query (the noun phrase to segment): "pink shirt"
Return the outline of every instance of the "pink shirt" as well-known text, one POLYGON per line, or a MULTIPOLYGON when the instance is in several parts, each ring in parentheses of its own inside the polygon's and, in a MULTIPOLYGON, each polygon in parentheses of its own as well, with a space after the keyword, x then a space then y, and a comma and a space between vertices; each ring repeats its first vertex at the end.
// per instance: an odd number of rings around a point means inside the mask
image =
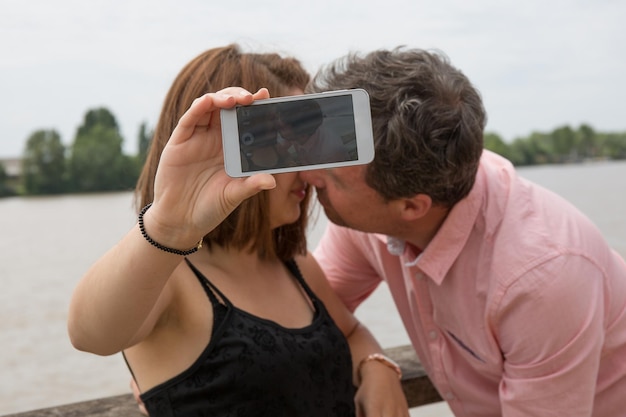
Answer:
POLYGON ((469 196, 453 208, 438 233, 421 254, 400 241, 330 225, 315 253, 333 286, 348 306, 354 310, 383 280, 387 282, 413 345, 431 379, 456 416, 552 416, 567 417, 582 416, 613 417, 626 414, 626 262, 611 249, 593 224, 571 205, 556 195, 517 176, 509 162, 487 151, 483 155, 476 182, 469 196))

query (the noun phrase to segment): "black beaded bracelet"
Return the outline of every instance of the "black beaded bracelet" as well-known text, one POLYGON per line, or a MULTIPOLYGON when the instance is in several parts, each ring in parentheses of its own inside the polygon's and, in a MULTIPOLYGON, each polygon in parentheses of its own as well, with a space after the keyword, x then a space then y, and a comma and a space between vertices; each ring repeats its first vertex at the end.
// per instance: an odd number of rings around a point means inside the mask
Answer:
POLYGON ((170 248, 160 244, 151 238, 147 233, 144 226, 143 217, 147 210, 151 207, 152 203, 149 203, 141 210, 138 216, 138 222, 141 233, 144 238, 153 246, 163 251, 174 254, 179 255, 186 256, 192 254, 196 252, 202 247, 203 239, 200 240, 197 246, 188 250, 181 250, 170 248))

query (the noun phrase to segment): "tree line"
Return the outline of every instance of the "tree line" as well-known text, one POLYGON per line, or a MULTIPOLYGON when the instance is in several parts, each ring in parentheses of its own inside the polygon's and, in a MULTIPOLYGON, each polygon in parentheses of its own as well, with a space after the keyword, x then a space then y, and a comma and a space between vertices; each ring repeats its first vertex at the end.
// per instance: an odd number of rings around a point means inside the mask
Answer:
MULTIPOLYGON (((138 151, 136 155, 126 155, 123 151, 123 140, 115 116, 107 108, 98 108, 87 111, 70 147, 64 145, 58 132, 54 130, 37 130, 28 137, 21 160, 22 166, 21 175, 16 183, 11 181, 4 166, 0 163, 0 197, 14 195, 34 195, 132 190, 145 161, 152 134, 145 123, 141 124, 137 137, 138 151)), ((598 159, 609 160, 626 159, 626 133, 608 133, 596 132, 591 126, 584 124, 575 129, 566 125, 547 133, 534 132, 527 137, 518 138, 510 143, 505 142, 497 133, 485 133, 484 147, 506 157, 516 166, 543 164, 571 163, 598 159)))
POLYGON ((626 132, 616 133, 610 133, 596 132, 590 125, 582 124, 576 129, 566 125, 559 127, 548 133, 534 132, 527 137, 517 138, 510 144, 503 141, 499 135, 492 133, 486 133, 484 139, 484 147, 493 151, 507 158, 516 166, 571 163, 582 162, 592 160, 615 160, 626 159, 626 132))
POLYGON ((21 174, 16 184, 11 182, 4 167, 0 164, 0 196, 15 195, 42 195, 130 190, 134 187, 146 157, 152 134, 144 123, 140 126, 137 139, 138 143, 138 151, 136 155, 126 155, 123 151, 124 140, 120 132, 119 126, 114 115, 107 108, 98 108, 87 111, 71 145, 65 146, 57 130, 37 130, 28 137, 21 159, 21 174))

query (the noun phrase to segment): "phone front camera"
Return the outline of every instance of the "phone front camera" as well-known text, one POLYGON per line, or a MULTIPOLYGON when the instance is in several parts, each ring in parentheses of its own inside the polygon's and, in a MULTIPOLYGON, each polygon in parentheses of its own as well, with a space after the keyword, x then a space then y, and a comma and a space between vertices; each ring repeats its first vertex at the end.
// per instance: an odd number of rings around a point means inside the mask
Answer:
POLYGON ((245 132, 241 137, 241 143, 246 146, 249 146, 253 144, 255 139, 253 134, 249 132, 245 132))

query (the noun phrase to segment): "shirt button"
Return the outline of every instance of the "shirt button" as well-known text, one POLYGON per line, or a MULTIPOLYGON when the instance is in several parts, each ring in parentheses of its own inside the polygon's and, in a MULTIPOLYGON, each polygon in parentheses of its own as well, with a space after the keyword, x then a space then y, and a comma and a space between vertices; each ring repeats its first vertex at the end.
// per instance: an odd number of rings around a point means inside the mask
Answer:
POLYGON ((421 273, 419 272, 415 274, 415 278, 418 280, 422 280, 424 277, 425 276, 421 273))
POLYGON ((455 399, 455 395, 451 392, 447 392, 445 395, 446 400, 451 401, 455 399))
POLYGON ((433 340, 437 339, 438 335, 436 331, 434 330, 433 330, 429 332, 429 336, 431 340, 433 340))

